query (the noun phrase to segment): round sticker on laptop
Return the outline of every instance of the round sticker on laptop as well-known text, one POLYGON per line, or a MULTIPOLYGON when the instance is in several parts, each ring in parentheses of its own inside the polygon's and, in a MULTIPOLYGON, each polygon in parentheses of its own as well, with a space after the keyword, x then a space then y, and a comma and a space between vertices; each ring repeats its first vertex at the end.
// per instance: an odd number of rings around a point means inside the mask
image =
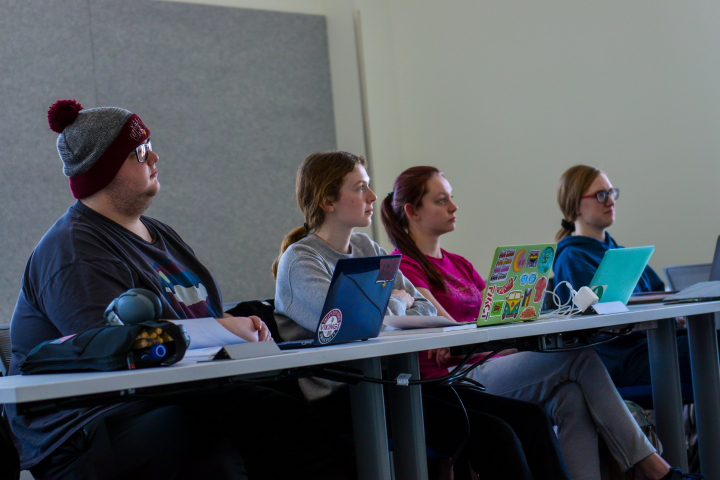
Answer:
POLYGON ((548 271, 552 267, 554 256, 554 249, 551 247, 546 247, 543 251, 540 256, 540 261, 538 267, 540 273, 544 273, 548 271))
POLYGON ((332 341, 337 335, 340 329, 342 321, 342 312, 338 309, 330 310, 321 321, 318 332, 318 341, 322 344, 326 344, 332 341))

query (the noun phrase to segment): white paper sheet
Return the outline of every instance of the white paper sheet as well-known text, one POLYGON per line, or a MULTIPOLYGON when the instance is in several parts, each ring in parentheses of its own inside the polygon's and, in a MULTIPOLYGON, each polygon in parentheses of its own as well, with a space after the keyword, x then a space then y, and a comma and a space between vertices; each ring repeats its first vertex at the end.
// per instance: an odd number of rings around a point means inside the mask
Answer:
POLYGON ((199 349, 209 347, 216 347, 241 343, 247 342, 223 327, 215 318, 195 318, 197 319, 171 320, 175 324, 184 326, 190 338, 190 349, 199 349))

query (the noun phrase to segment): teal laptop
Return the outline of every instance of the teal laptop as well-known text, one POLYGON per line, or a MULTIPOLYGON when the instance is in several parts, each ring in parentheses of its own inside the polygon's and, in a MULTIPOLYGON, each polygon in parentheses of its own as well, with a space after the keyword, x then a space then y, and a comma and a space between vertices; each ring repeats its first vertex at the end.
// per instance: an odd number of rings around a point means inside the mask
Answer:
POLYGON ((591 282, 589 288, 599 297, 599 303, 618 301, 627 304, 655 248, 654 246, 645 246, 641 247, 634 247, 613 249, 606 252, 591 282))

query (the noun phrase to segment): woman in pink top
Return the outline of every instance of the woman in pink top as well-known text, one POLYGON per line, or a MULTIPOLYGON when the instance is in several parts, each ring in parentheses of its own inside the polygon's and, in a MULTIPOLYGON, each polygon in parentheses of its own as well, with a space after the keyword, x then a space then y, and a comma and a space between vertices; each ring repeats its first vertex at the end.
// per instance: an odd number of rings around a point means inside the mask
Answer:
MULTIPOLYGON (((636 423, 618 394, 605 368, 592 348, 572 352, 552 353, 519 352, 491 358, 468 375, 483 384, 490 393, 543 405, 557 426, 560 446, 572 479, 600 479, 600 473, 597 437, 599 431, 617 462, 625 470, 637 465, 649 480, 690 478, 676 468, 672 469, 656 452, 636 423)), ((478 319, 485 283, 467 259, 439 248, 441 236, 455 229, 457 207, 452 198, 452 187, 439 169, 425 166, 409 168, 396 179, 393 191, 382 201, 382 221, 391 242, 403 256, 400 268, 404 274, 423 295, 435 305, 439 314, 457 322, 478 319)), ((425 377, 442 376, 459 363, 460 359, 452 357, 448 348, 420 353, 421 374, 425 377)))

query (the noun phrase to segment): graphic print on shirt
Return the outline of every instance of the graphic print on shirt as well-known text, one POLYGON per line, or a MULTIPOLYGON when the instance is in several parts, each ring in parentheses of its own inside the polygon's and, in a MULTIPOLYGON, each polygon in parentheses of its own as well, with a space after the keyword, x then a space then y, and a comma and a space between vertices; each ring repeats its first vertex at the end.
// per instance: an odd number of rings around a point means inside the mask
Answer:
POLYGON ((456 277, 445 271, 444 275, 446 279, 447 295, 452 300, 455 307, 461 314, 458 318, 466 318, 471 317, 475 318, 477 312, 482 306, 482 298, 480 290, 473 284, 467 283, 462 279, 456 277))
POLYGON ((219 318, 219 314, 207 292, 206 287, 196 275, 171 260, 154 263, 153 267, 159 276, 163 287, 163 291, 166 299, 175 312, 182 318, 193 318, 212 317, 219 318))

